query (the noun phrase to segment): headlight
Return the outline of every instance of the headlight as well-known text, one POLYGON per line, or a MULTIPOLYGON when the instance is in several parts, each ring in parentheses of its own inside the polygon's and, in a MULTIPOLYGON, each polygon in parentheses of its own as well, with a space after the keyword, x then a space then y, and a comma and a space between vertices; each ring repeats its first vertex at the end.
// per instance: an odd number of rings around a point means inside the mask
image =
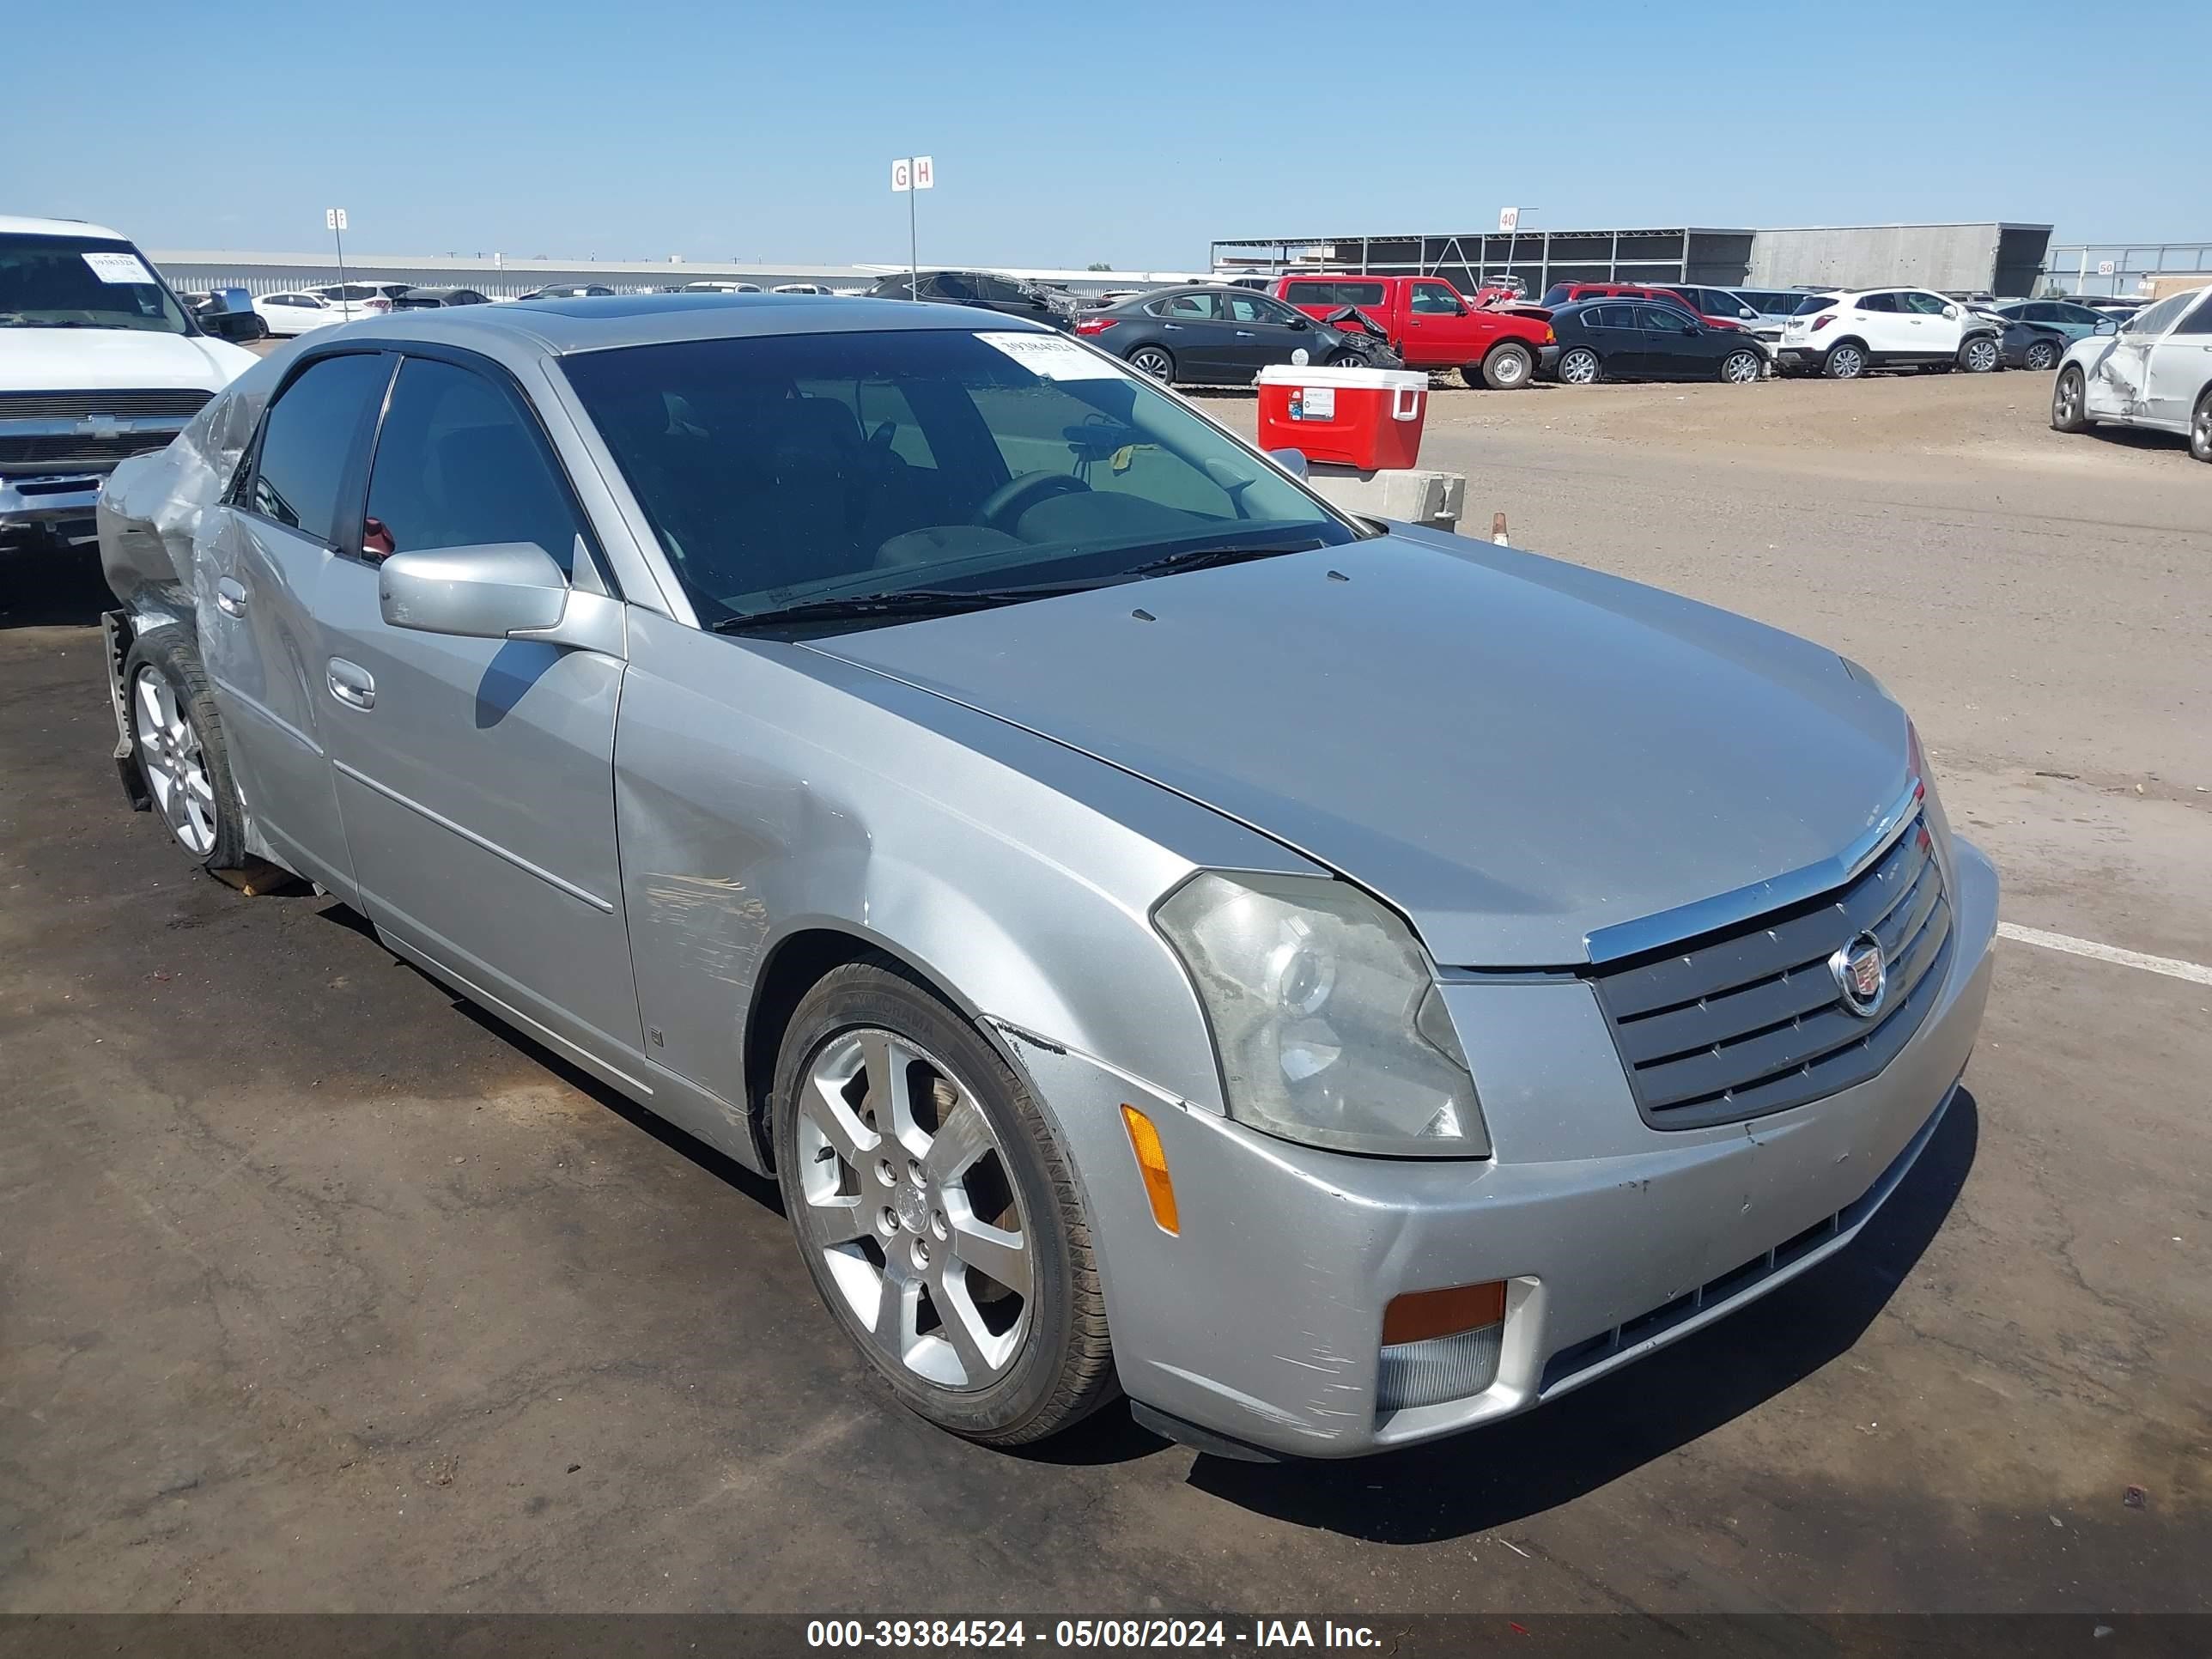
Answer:
POLYGON ((1222 1065, 1231 1116, 1257 1129, 1304 1144, 1368 1153, 1437 1158, 1487 1156, 1490 1148, 1469 1070, 1424 951, 1399 917, 1354 888, 1332 879, 1200 873, 1158 907, 1156 923, 1182 957, 1207 1014, 1222 1065))

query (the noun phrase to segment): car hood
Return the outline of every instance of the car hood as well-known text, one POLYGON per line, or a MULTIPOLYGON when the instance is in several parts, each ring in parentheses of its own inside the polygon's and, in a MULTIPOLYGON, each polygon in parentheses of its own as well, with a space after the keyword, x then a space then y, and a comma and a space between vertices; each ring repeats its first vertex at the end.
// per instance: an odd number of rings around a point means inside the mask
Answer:
POLYGON ((1010 721, 1213 807, 1378 893, 1408 916, 1439 963, 1470 966, 1563 966, 1587 960, 1592 932, 1742 889, 1837 856, 1881 820, 1905 789, 1908 740, 1903 711, 1832 652, 1731 614, 1580 568, 1448 535, 1406 530, 1373 541, 818 640, 811 647, 1010 721))
POLYGON ((256 361, 252 354, 215 338, 142 330, 10 328, 0 331, 0 392, 66 390, 221 389, 256 361))

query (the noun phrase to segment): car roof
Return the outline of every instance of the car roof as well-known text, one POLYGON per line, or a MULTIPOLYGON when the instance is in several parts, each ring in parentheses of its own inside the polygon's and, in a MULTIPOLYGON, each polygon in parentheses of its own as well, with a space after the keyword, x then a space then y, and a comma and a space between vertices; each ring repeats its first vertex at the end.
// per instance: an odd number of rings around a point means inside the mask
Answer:
POLYGON ((104 238, 119 241, 130 240, 119 233, 105 226, 78 220, 29 216, 0 216, 0 234, 50 234, 104 238))
POLYGON ((830 295, 646 294, 587 298, 519 301, 501 305, 396 313, 348 325, 347 339, 414 340, 471 349, 508 362, 646 344, 728 337, 908 330, 1022 331, 1053 334, 1042 325, 962 307, 830 295))

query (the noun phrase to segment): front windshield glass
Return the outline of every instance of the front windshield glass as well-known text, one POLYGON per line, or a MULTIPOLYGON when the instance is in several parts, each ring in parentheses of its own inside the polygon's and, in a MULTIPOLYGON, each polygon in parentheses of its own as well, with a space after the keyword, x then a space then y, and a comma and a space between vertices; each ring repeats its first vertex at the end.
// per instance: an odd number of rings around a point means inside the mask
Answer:
POLYGON ((1121 365, 1063 337, 1025 331, 896 330, 708 339, 568 356, 562 365, 629 483, 704 623, 851 595, 1083 584, 1125 577, 1140 564, 1197 550, 1348 544, 1357 532, 1262 459, 1121 365))
POLYGON ((178 334, 192 331, 184 313, 135 249, 126 243, 106 238, 0 232, 0 327, 131 329, 178 334))

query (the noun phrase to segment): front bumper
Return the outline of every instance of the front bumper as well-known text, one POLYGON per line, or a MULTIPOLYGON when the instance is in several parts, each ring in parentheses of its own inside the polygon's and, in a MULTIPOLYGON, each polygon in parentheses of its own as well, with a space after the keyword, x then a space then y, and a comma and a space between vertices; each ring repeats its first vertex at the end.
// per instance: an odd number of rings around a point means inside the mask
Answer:
POLYGON ((1956 849, 1954 953, 1944 987, 1920 1030, 1886 1070, 1869 1082, 1798 1109, 1704 1131, 1652 1131, 1640 1121, 1595 997, 1583 980, 1445 988, 1483 1099, 1498 1156, 1478 1163, 1362 1158, 1293 1146, 1182 1104, 1106 1066, 1009 1031, 1010 1047, 1068 1142, 1091 1212, 1121 1382, 1132 1399, 1170 1418, 1273 1453, 1340 1458, 1427 1440, 1503 1418, 1555 1397, 1725 1316, 1846 1247, 1933 1136, 1972 1048, 1987 996, 1998 883, 1989 860, 1964 842, 1956 849), (1382 1311, 1401 1292, 1504 1279, 1506 1313, 1494 1381, 1466 1396, 1391 1411, 1378 1406, 1382 1311), (1147 1113, 1160 1133, 1180 1206, 1179 1237, 1155 1225, 1119 1120, 1124 1102, 1147 1113))
POLYGON ((1555 342, 1539 347, 1537 353, 1537 373, 1539 377, 1547 379, 1554 378, 1558 362, 1564 348, 1555 342))
POLYGON ((74 544, 95 539, 94 511, 104 474, 76 472, 54 475, 20 475, 0 478, 0 532, 49 531, 74 544))

